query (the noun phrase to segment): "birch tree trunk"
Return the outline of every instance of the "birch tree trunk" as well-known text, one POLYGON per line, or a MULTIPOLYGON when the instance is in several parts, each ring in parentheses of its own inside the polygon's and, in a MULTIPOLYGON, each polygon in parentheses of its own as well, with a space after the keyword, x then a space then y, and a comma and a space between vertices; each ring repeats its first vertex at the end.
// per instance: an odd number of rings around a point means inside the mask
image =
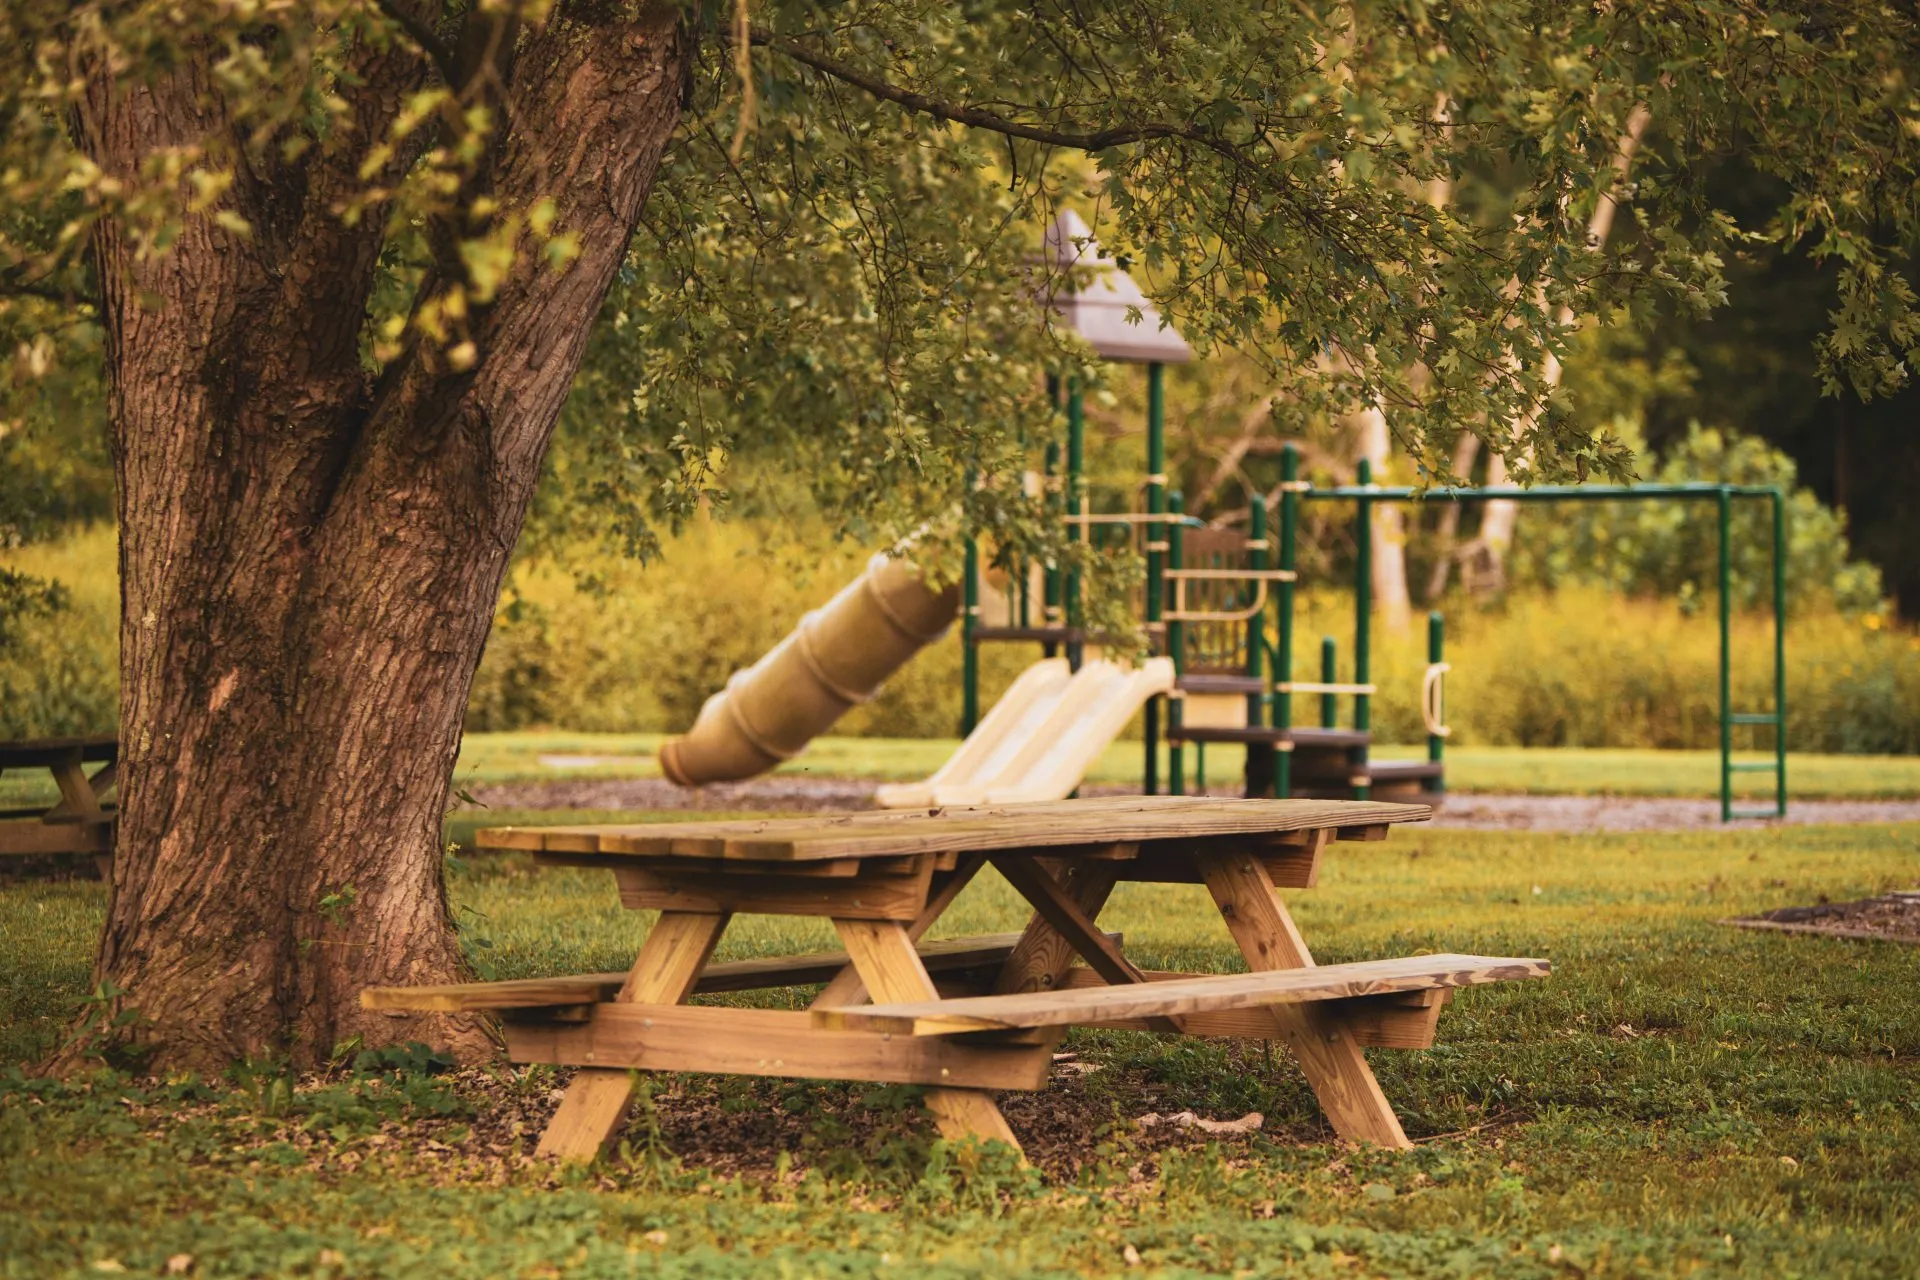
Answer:
MULTIPOLYGON (((1408 585, 1406 557, 1407 528, 1404 508, 1392 502, 1370 503, 1370 521, 1372 537, 1371 582, 1373 597, 1389 632, 1404 633, 1411 627, 1412 608, 1408 585)), ((1374 406, 1352 415, 1351 421, 1358 437, 1360 455, 1370 462, 1376 482, 1387 482, 1392 459, 1390 431, 1383 411, 1374 406)))
MULTIPOLYGON (((1520 505, 1512 500, 1497 499, 1486 502, 1476 543, 1477 558, 1473 574, 1476 590, 1496 591, 1504 587, 1506 558, 1513 541, 1520 505)), ((1629 116, 1626 130, 1618 144, 1613 166, 1614 183, 1601 192, 1589 221, 1588 242, 1595 251, 1605 247, 1618 205, 1615 190, 1627 175, 1651 116, 1646 107, 1638 105, 1629 116)), ((1558 357, 1549 352, 1543 360, 1541 376, 1549 391, 1559 386, 1563 369, 1558 357)), ((1508 482, 1507 462, 1498 451, 1491 451, 1486 482, 1490 486, 1508 482)), ((1510 437, 1519 441, 1531 432, 1545 406, 1541 403, 1511 426, 1510 437)), ((1562 307, 1557 315, 1558 326, 1569 326, 1574 318, 1570 309, 1562 307)))

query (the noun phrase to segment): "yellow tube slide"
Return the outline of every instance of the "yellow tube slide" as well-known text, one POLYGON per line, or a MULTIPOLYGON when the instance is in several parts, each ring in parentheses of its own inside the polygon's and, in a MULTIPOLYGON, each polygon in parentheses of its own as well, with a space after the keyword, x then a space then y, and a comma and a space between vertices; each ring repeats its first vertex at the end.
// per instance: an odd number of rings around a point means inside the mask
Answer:
POLYGON ((740 779, 763 773, 798 753, 849 709, 871 698, 885 680, 921 648, 942 636, 958 612, 959 584, 935 592, 927 587, 912 564, 880 554, 871 559, 865 572, 821 608, 807 614, 791 634, 748 669, 735 673, 703 706, 691 730, 664 745, 659 756, 664 774, 681 787, 740 779))

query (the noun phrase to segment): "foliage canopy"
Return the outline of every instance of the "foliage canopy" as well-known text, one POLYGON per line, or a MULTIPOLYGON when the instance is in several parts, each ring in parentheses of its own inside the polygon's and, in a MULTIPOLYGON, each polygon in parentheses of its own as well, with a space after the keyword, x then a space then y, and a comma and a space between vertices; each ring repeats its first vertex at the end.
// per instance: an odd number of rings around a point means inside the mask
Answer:
MULTIPOLYGON (((1910 283, 1895 268, 1920 229, 1920 23, 1904 6, 1857 0, 1764 6, 1744 0, 1569 5, 1528 0, 1305 0, 1293 5, 1177 0, 1106 5, 744 0, 734 9, 689 3, 682 20, 700 41, 682 124, 573 398, 547 514, 616 525, 643 550, 655 526, 724 493, 726 460, 751 450, 777 453, 851 534, 895 538, 957 501, 1012 542, 1039 537, 1012 494, 966 482, 1008 470, 1019 447, 1048 430, 1040 372, 1081 370, 1084 352, 1040 323, 1029 257, 1049 210, 1071 202, 1201 352, 1232 349, 1253 359, 1291 407, 1329 409, 1376 400, 1424 474, 1443 481, 1458 432, 1481 432, 1523 477, 1627 473, 1629 442, 1575 423, 1540 374, 1571 337, 1560 313, 1628 324, 1661 308, 1706 309, 1721 301, 1724 255, 1760 237, 1839 263, 1839 301, 1820 345, 1828 385, 1877 394, 1901 385, 1920 334, 1910 283), (1787 193, 1765 219, 1739 225, 1709 197, 1706 162, 1737 153, 1787 193), (1601 252, 1587 244, 1587 216, 1604 194, 1625 200, 1633 224, 1601 252), (1644 105, 1655 126, 1624 184, 1612 166, 1629 114, 1644 105)), ((0 338, 19 354, 0 414, 16 429, 0 448, 17 452, 52 379, 92 377, 95 236, 117 236, 164 255, 194 217, 252 234, 228 194, 322 154, 353 158, 359 185, 317 216, 386 219, 385 267, 362 333, 370 372, 415 343, 441 344, 453 366, 475 358, 467 327, 513 270, 564 270, 580 246, 554 230, 550 206, 506 207, 486 189, 486 159, 513 129, 503 92, 515 44, 567 12, 551 0, 229 0, 199 5, 21 0, 0 19, 0 338), (87 126, 86 80, 105 71, 119 93, 186 59, 204 63, 204 111, 130 181, 97 168, 72 139, 87 126), (367 68, 396 50, 413 55, 410 89, 386 125, 367 68)))

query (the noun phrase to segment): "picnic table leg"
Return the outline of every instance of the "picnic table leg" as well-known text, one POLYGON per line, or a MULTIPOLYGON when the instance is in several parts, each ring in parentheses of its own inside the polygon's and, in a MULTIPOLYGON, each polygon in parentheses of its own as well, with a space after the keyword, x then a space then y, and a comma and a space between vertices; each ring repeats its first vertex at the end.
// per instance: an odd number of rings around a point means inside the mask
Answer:
MULTIPOLYGON (((102 780, 98 786, 85 774, 81 752, 77 748, 65 758, 48 766, 62 797, 61 801, 43 815, 42 822, 52 822, 72 817, 99 818, 104 811, 99 798, 113 781, 118 762, 110 762, 97 777, 102 780)), ((95 859, 101 878, 111 884, 111 854, 96 854, 95 859)))
MULTIPOLYGON (((995 988, 996 995, 1051 990, 1062 980, 1078 954, 1076 947, 1036 911, 1003 967, 995 988)), ((1117 872, 1112 862, 1090 861, 1070 865, 1060 885, 1064 897, 1072 901, 1088 919, 1096 919, 1117 882, 1117 872)))
MULTIPOLYGON (((1277 1033, 1299 1063, 1332 1126, 1342 1138, 1397 1149, 1412 1147, 1366 1060, 1363 1049, 1342 1019, 1324 1008, 1312 1004, 1273 1007, 1277 1033)), ((1196 859, 1199 871, 1251 970, 1260 971, 1313 966, 1314 961, 1262 862, 1246 855, 1204 855, 1196 859)))
MULTIPOLYGON (((729 920, 729 913, 665 911, 651 928, 616 1000, 652 1004, 679 1004, 689 997, 729 920)), ((571 1081, 560 1106, 540 1138, 536 1154, 571 1161, 590 1161, 599 1155, 619 1127, 631 1097, 634 1076, 626 1069, 582 1068, 571 1081)))
MULTIPOLYGON (((899 922, 837 919, 833 922, 866 991, 879 1002, 910 1002, 937 998, 937 993, 906 926, 899 922)), ((968 1137, 1002 1141, 1020 1153, 1020 1144, 992 1097, 983 1090, 933 1087, 926 1090, 925 1102, 942 1136, 954 1142, 968 1137)))
MULTIPOLYGON (((986 863, 986 854, 973 854, 961 858, 955 868, 932 893, 916 918, 905 926, 909 940, 917 944, 919 940, 986 863)), ((856 965, 848 962, 826 985, 810 1004, 810 1008, 846 1007, 867 1002, 868 994, 856 965)))

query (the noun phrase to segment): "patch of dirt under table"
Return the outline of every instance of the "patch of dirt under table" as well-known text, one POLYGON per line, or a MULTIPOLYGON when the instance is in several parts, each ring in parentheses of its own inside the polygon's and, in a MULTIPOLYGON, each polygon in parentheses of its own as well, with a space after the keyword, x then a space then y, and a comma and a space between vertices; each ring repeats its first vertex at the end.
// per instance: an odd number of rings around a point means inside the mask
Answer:
POLYGON ((1824 902, 1812 905, 1781 908, 1755 917, 1729 919, 1721 923, 1737 927, 1756 930, 1920 944, 1920 890, 1899 891, 1867 899, 1838 903, 1824 902))

